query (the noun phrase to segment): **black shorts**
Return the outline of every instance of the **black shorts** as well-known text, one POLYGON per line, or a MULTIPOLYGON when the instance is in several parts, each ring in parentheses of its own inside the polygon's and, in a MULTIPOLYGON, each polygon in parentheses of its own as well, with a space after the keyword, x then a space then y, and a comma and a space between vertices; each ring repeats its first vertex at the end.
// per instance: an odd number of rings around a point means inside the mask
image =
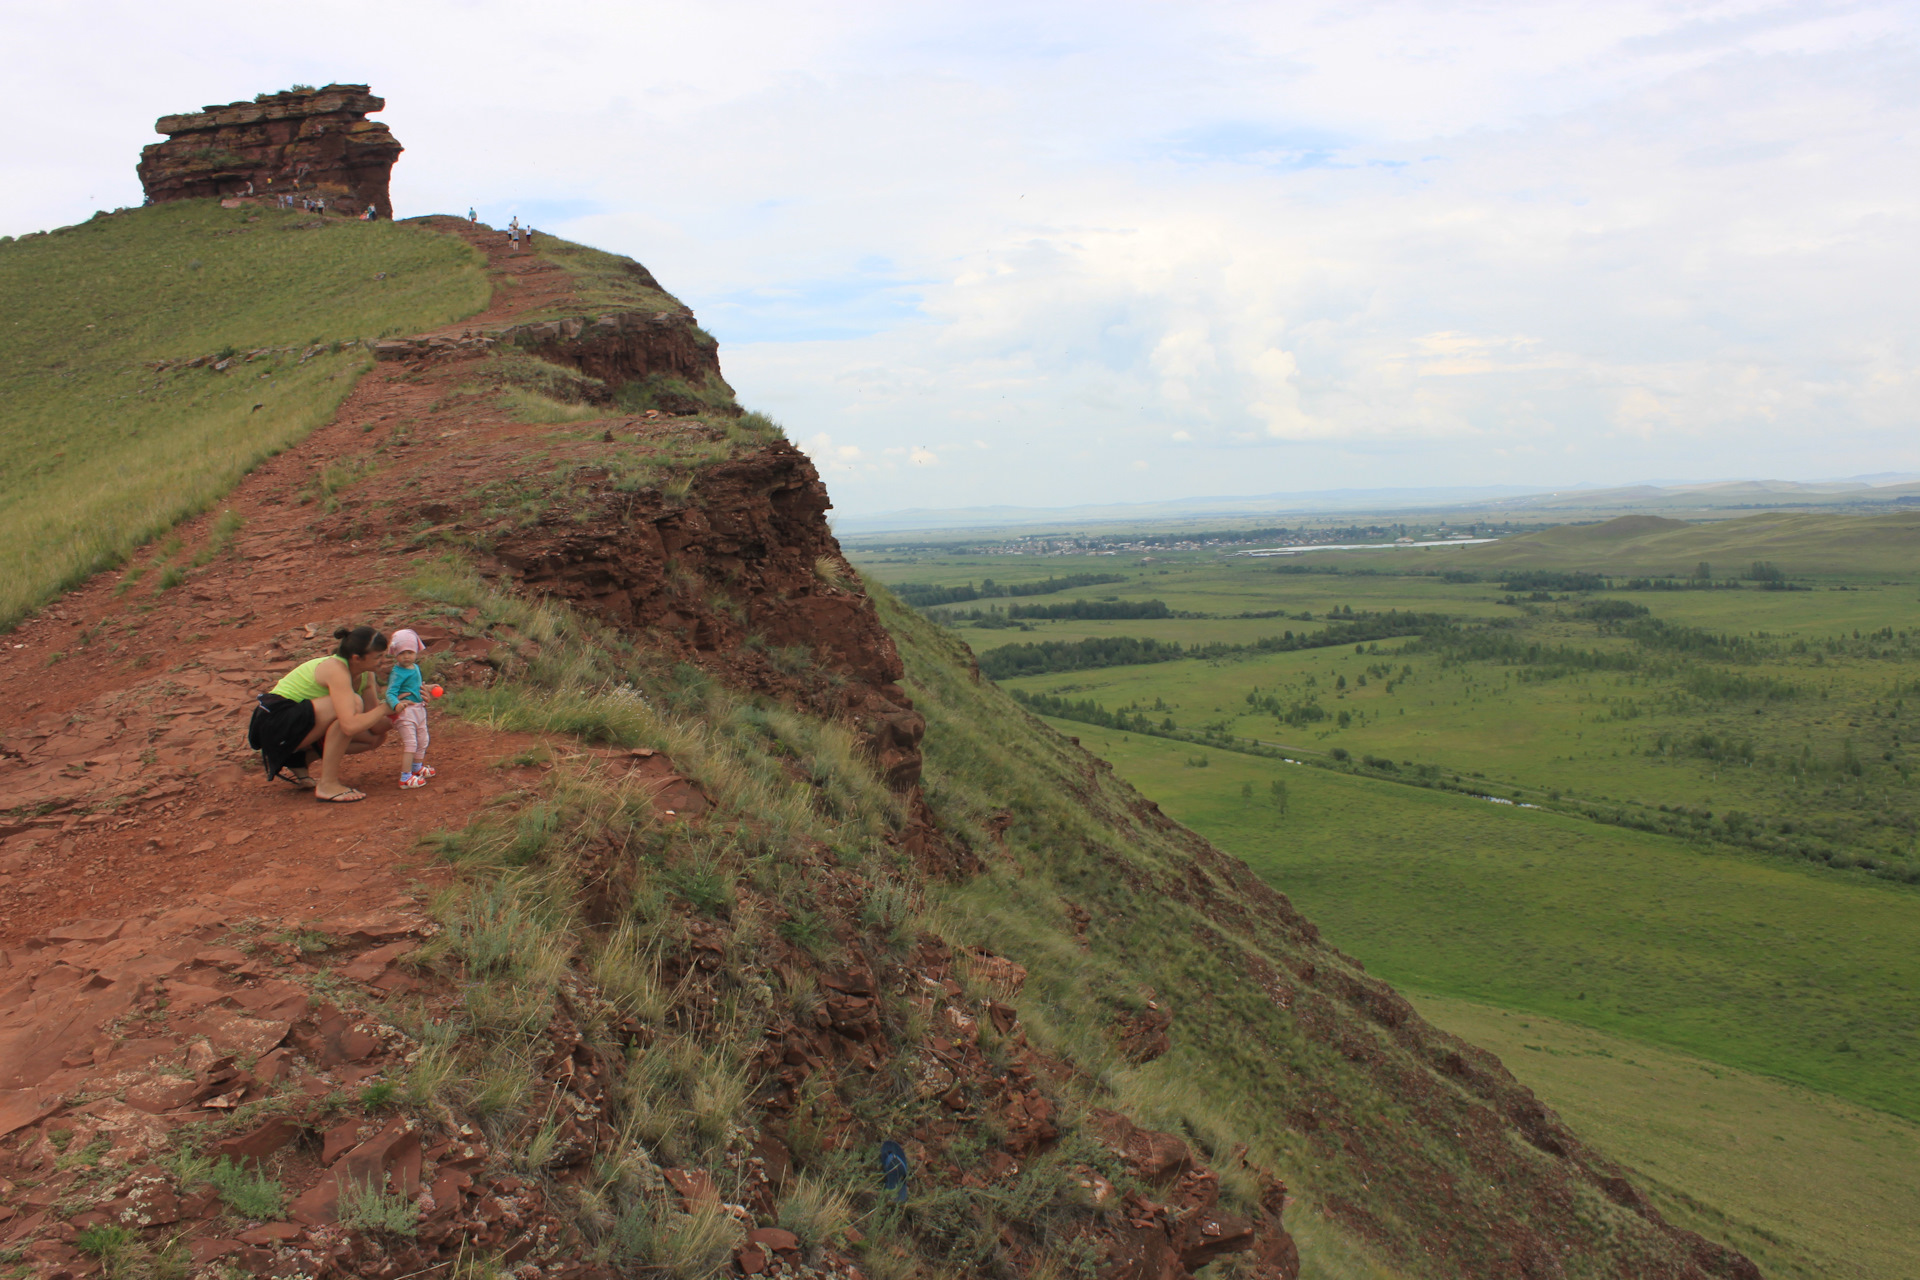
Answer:
POLYGON ((275 777, 289 764, 302 767, 309 763, 308 752, 300 746, 316 724, 312 702, 291 700, 272 693, 259 695, 249 724, 248 745, 261 753, 267 777, 275 777))

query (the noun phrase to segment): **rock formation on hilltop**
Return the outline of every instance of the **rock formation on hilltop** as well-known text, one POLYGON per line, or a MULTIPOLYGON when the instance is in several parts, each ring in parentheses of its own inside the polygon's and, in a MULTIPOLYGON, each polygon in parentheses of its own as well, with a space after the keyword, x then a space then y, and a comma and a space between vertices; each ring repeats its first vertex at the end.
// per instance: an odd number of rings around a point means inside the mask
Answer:
POLYGON ((389 174, 402 149, 385 124, 364 118, 386 106, 366 85, 331 84, 320 89, 296 89, 224 105, 209 105, 201 112, 160 117, 154 128, 169 140, 144 147, 137 169, 149 202, 294 192, 318 196, 343 212, 356 213, 370 204, 381 217, 391 217, 389 174))

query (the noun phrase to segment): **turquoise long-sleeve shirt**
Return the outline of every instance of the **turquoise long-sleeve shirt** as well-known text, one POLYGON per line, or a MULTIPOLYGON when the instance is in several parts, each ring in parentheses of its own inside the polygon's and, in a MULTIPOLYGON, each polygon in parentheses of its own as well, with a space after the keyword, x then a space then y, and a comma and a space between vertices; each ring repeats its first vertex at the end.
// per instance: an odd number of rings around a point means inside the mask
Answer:
POLYGON ((386 687, 386 699, 391 707, 397 708, 402 699, 424 704, 422 678, 419 666, 405 667, 396 665, 391 670, 386 687))

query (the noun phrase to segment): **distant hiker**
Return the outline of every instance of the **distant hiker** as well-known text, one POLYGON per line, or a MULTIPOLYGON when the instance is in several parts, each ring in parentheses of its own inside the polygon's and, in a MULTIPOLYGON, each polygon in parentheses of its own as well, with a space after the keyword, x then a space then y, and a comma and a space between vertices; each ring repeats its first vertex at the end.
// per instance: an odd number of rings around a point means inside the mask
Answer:
POLYGON ((339 644, 334 654, 309 660, 294 668, 267 693, 259 695, 248 729, 248 744, 260 752, 268 777, 284 777, 298 787, 313 789, 317 800, 336 804, 364 800, 364 793, 341 784, 338 774, 342 757, 380 747, 393 724, 374 687, 374 673, 389 645, 388 638, 370 626, 335 631, 339 644), (308 773, 316 743, 320 744, 321 775, 317 782, 308 773))
POLYGON ((394 632, 388 647, 394 663, 386 688, 386 700, 390 709, 398 712, 395 722, 400 734, 403 753, 399 784, 402 789, 421 788, 436 773, 424 760, 429 741, 425 702, 426 696, 417 662, 422 646, 419 636, 410 628, 394 632))
POLYGON ((532 251, 534 244, 534 230, 529 225, 525 230, 525 242, 528 250, 532 251))
POLYGON ((477 227, 477 214, 474 208, 470 206, 469 215, 469 221, 471 226, 477 227))
POLYGON ((509 234, 510 243, 512 247, 511 251, 516 254, 520 252, 520 246, 519 239, 520 233, 517 226, 510 229, 509 234))

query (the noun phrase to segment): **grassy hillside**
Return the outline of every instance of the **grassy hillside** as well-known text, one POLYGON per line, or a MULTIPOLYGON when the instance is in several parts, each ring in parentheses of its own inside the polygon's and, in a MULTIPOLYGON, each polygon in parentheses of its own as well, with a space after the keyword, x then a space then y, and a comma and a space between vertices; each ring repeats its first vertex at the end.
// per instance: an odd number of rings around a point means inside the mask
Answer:
MULTIPOLYGON (((898 840, 903 814, 841 727, 739 692, 550 607, 531 608, 456 573, 421 580, 421 597, 531 640, 526 664, 502 655, 512 682, 459 694, 450 709, 490 725, 659 748, 706 787, 720 808, 705 824, 662 823, 630 786, 595 774, 592 755, 569 750, 534 803, 443 839, 441 849, 473 870, 471 888, 442 901, 452 947, 486 973, 409 1089, 459 1107, 496 1097, 484 1124, 499 1139, 542 1122, 533 1097, 510 1089, 567 973, 570 960, 660 1032, 630 1070, 622 1131, 647 1147, 608 1158, 643 1165, 647 1153, 727 1179, 725 1135, 777 1123, 800 1165, 795 1201, 777 1220, 812 1221, 803 1202, 826 1200, 860 1225, 862 1267, 879 1276, 1019 1273, 1014 1251, 1041 1240, 1054 1275, 1086 1269, 1073 1233, 1113 1216, 1073 1189, 1102 1158, 1086 1133, 1091 1108, 1110 1107, 1186 1138, 1216 1167, 1231 1205, 1259 1193, 1240 1156, 1281 1171, 1296 1198, 1289 1215, 1314 1278, 1380 1280, 1402 1275, 1520 1275, 1542 1264, 1567 1277, 1677 1274, 1685 1250, 1602 1190, 1572 1135, 1555 1130, 1520 1137, 1527 1101, 1348 967, 1242 869, 1144 808, 1136 795, 970 670, 964 650, 908 611, 880 602, 908 665, 907 684, 928 720, 925 786, 942 829, 988 862, 981 874, 931 879, 898 840), (962 957, 981 947, 1024 966, 1026 983, 985 988, 1017 1009, 1022 1037, 984 1042, 1004 1057, 1027 1043, 1064 1065, 1035 1079, 1059 1109, 1060 1145, 1002 1185, 964 1183, 1008 1137, 998 1112, 950 1107, 922 1078, 927 1015, 914 1013, 914 964, 950 944, 962 957), (871 963, 884 991, 879 1063, 816 1075, 789 1114, 780 1089, 755 1086, 758 1045, 818 1005, 810 972, 871 963), (912 1134, 928 1148, 904 1213, 877 1203, 870 1154, 879 1136, 912 1134), (1152 1000, 1172 1011, 1171 1050, 1147 1062, 1129 1056, 1117 1026, 1152 1000), (694 943, 720 946, 709 976, 682 977, 694 943), (610 891, 614 927, 594 929, 578 912, 610 891)), ((643 1180, 612 1178, 582 1210, 580 1229, 630 1263, 663 1261, 636 1228, 630 1253, 619 1224, 674 1221, 643 1180)))
POLYGON ((213 501, 249 468, 327 420, 368 362, 356 341, 429 329, 480 310, 490 293, 478 256, 458 240, 413 227, 191 201, 131 210, 0 245, 0 546, 0 627, 9 626, 52 593, 118 561, 128 550, 213 501), (226 369, 151 366, 203 356, 233 357, 226 369))
POLYGON ((1920 1184, 1920 1126, 1779 1081, 1544 1016, 1457 999, 1409 993, 1425 1017, 1498 1054, 1510 1069, 1603 1150, 1634 1168, 1641 1183, 1671 1219, 1735 1244, 1770 1276, 1834 1280, 1907 1277, 1920 1272, 1920 1224, 1907 1209, 1911 1188, 1920 1184))
MULTIPOLYGON (((1493 1274, 1512 1261, 1492 1237, 1440 1227, 1451 1196, 1500 1198, 1552 1173, 1521 1145, 1505 1148, 1516 1165, 1497 1172, 1449 1143, 1447 1126, 1429 1130, 1448 1104, 1420 1097, 1424 1068, 1387 1049, 1378 1059, 1360 1045, 1378 1043, 1358 1025, 1331 1034, 1303 1007, 1292 1013, 1271 998, 1250 999, 1241 967, 1251 951, 1298 973, 1306 954, 1285 941, 1270 912, 1237 897, 1224 862, 1201 883, 1185 833, 1140 821, 1137 801, 1037 722, 1021 718, 992 684, 971 679, 959 646, 905 609, 886 601, 884 612, 908 662, 908 687, 930 723, 926 742, 929 797, 944 822, 957 831, 980 831, 1000 812, 1012 819, 990 873, 942 891, 937 908, 959 935, 1019 959, 1034 976, 1021 1012, 1037 1035, 1087 1064, 1133 1113, 1196 1136, 1210 1151, 1245 1141, 1287 1171, 1309 1204, 1302 1217, 1325 1212, 1417 1274, 1493 1274), (1115 1060, 1111 1022, 1151 991, 1175 1010, 1173 1052, 1144 1067, 1115 1060), (1085 909, 1089 921, 1077 930, 1068 907, 1085 909), (1225 944, 1212 930, 1222 921, 1235 942, 1225 944)), ((1610 1274, 1620 1255, 1638 1250, 1638 1229, 1595 1204, 1580 1201, 1569 1234, 1616 1233, 1612 1246, 1578 1245, 1565 1259, 1566 1274, 1610 1274)))
POLYGON ((1545 1014, 1803 1083, 1920 1121, 1920 1084, 1908 1067, 1920 1050, 1920 892, 1794 863, 1704 850, 1674 839, 1357 776, 1062 722, 1177 818, 1246 860, 1372 971, 1396 984, 1545 1014), (1286 788, 1284 811, 1271 790, 1276 780, 1286 788))

